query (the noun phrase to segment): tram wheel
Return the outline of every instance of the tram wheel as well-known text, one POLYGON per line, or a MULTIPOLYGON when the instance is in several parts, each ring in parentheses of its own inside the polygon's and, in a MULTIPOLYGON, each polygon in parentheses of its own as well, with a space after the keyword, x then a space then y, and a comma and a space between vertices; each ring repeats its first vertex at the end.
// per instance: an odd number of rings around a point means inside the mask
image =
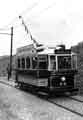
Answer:
POLYGON ((22 89, 23 89, 23 84, 22 83, 18 83, 19 88, 22 89))

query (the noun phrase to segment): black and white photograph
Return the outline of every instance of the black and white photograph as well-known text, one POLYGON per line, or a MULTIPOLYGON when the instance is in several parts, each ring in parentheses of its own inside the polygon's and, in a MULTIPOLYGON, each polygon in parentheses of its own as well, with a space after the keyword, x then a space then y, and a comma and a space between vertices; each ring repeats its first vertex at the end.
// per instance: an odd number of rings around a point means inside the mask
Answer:
POLYGON ((0 1, 0 120, 83 120, 83 0, 4 0, 0 1))

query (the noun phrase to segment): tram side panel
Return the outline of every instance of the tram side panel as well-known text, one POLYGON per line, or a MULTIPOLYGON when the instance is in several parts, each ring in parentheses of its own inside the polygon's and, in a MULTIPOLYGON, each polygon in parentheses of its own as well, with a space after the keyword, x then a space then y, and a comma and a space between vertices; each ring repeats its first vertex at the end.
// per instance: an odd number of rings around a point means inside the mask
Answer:
POLYGON ((25 70, 21 71, 17 70, 17 83, 22 85, 26 85, 27 87, 30 86, 31 86, 38 89, 38 90, 47 91, 48 85, 48 71, 44 70, 31 70, 23 71, 25 70))
POLYGON ((27 84, 35 85, 37 82, 36 76, 36 72, 34 71, 33 73, 32 70, 28 70, 24 71, 26 70, 19 71, 18 69, 17 74, 17 81, 18 83, 27 84))

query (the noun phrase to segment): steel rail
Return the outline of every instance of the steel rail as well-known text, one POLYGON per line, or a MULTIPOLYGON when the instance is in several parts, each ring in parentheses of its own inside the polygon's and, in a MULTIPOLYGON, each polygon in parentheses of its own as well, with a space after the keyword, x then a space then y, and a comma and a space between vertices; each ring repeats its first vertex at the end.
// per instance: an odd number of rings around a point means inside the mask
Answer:
POLYGON ((71 99, 75 101, 83 103, 83 100, 78 99, 71 96, 65 96, 68 97, 70 99, 71 99))
MULTIPOLYGON (((45 98, 41 97, 43 99, 49 102, 50 103, 55 105, 68 111, 77 115, 81 117, 83 117, 83 114, 80 113, 69 108, 54 101, 49 98, 47 100, 46 96, 45 98)), ((15 88, 16 87, 12 85, 4 82, 2 81, 0 81, 0 83, 10 86, 15 88)), ((72 99, 79 102, 80 102, 80 100, 72 99)), ((18 89, 17 87, 16 89, 18 89)))
POLYGON ((83 117, 83 114, 80 113, 73 110, 69 108, 64 106, 65 105, 61 105, 49 99, 47 101, 55 105, 64 109, 77 115, 83 117))

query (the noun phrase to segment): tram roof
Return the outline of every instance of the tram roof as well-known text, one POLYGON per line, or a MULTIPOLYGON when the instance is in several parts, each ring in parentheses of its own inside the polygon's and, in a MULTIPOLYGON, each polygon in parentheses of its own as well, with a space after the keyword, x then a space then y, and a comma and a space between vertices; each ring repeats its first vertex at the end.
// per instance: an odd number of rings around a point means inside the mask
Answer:
POLYGON ((47 48, 45 49, 40 52, 37 53, 39 54, 54 54, 54 49, 51 49, 47 48))
MULTIPOLYGON (((36 49, 33 44, 29 44, 31 45, 24 46, 17 49, 17 54, 20 55, 27 54, 25 55, 30 54, 28 55, 40 54, 38 55, 42 54, 46 55, 47 54, 71 54, 71 49, 67 49, 61 50, 63 49, 57 49, 53 47, 52 49, 52 47, 50 48, 51 47, 42 46, 36 49)), ((73 54, 74 54, 74 53, 73 52, 73 54)))

